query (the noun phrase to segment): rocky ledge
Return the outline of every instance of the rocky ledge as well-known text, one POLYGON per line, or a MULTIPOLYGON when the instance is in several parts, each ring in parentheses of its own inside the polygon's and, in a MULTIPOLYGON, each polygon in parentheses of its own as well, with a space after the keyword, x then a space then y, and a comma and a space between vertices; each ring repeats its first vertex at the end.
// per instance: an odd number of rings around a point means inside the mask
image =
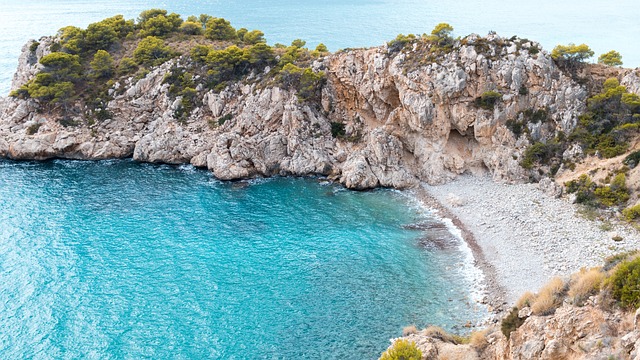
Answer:
MULTIPOLYGON (((544 124, 527 123, 534 141, 560 130, 568 133, 576 124, 578 114, 585 109, 587 89, 560 70, 551 57, 533 42, 511 41, 492 34, 485 38, 470 35, 436 62, 428 62, 416 48, 394 51, 388 47, 343 51, 325 56, 313 62, 313 68, 328 75, 317 104, 300 101, 293 90, 249 81, 236 82, 217 92, 198 87, 197 95, 203 101, 185 121, 177 121, 174 115, 181 99, 172 98, 163 79, 172 66, 190 61, 185 55, 153 69, 143 79, 130 78, 115 82, 109 91, 113 99, 106 105, 111 118, 96 122, 89 121, 80 112, 63 125, 56 114, 48 113, 34 99, 0 98, 0 156, 13 159, 100 159, 132 157, 138 161, 175 164, 186 163, 210 169, 216 177, 227 180, 276 175, 326 175, 352 189, 383 187, 408 188, 422 182, 439 185, 463 173, 490 173, 496 181, 519 182, 528 177, 518 163, 530 141, 524 137, 517 138, 506 126, 507 120, 519 118, 527 110, 543 109, 551 120, 544 124), (478 106, 477 100, 488 91, 495 91, 501 96, 492 108, 478 106), (339 137, 332 133, 332 124, 340 124, 344 131, 339 137)), ((32 43, 25 45, 13 85, 14 90, 34 76, 51 40, 41 39, 35 51, 32 43)), ((633 70, 619 70, 618 75, 628 89, 640 90, 640 79, 633 70)))

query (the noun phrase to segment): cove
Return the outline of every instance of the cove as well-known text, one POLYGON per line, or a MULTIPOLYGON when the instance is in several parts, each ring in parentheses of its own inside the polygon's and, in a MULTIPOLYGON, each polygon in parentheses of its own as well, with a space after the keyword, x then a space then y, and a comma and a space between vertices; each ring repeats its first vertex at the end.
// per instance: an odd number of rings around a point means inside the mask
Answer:
POLYGON ((206 171, 190 167, 142 164, 130 160, 22 162, 0 161, 0 358, 218 358, 222 359, 275 358, 375 359, 407 325, 443 324, 450 330, 479 321, 487 314, 473 299, 472 269, 462 243, 440 226, 423 226, 440 221, 402 192, 387 190, 353 192, 319 179, 281 178, 232 183, 219 182, 206 171))

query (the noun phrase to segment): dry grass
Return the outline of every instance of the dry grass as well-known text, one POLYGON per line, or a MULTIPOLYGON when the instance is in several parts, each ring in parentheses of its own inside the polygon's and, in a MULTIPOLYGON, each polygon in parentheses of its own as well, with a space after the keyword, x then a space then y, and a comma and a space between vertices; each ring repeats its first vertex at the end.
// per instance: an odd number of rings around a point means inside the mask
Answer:
POLYGON ((430 326, 421 332, 422 335, 430 337, 441 340, 441 341, 448 342, 452 344, 465 344, 469 342, 468 338, 463 337, 453 334, 448 333, 447 331, 439 327, 434 326, 430 326))
POLYGON ((487 338, 488 330, 483 330, 481 331, 476 331, 472 332, 469 339, 469 343, 472 347, 478 351, 482 351, 484 349, 488 346, 488 342, 487 338))
POLYGON ((565 283, 561 278, 555 277, 540 290, 531 307, 533 314, 538 315, 551 315, 561 303, 564 291, 565 291, 565 283))
POLYGON ((572 276, 571 282, 568 295, 572 300, 574 304, 581 304, 590 296, 596 294, 599 290, 601 285, 605 278, 605 274, 598 268, 593 268, 588 270, 582 269, 577 273, 572 276))
POLYGON ((530 306, 534 301, 536 296, 534 293, 530 292, 525 292, 519 299, 516 303, 516 307, 519 309, 530 306))
POLYGON ((412 325, 404 327, 402 333, 405 337, 409 335, 418 333, 418 330, 416 326, 415 325, 412 325))

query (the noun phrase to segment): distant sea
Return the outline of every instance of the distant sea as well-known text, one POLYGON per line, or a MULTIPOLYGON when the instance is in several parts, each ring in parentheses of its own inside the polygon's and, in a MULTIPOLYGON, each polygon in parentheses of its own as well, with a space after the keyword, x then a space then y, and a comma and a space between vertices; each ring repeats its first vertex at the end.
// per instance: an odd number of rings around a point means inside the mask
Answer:
POLYGON ((8 94, 11 77, 15 70, 21 47, 27 40, 53 34, 62 26, 71 25, 84 27, 90 23, 119 13, 134 19, 143 9, 162 8, 185 15, 206 13, 229 19, 234 26, 263 30, 270 43, 288 43, 297 38, 306 39, 311 47, 322 41, 332 50, 344 48, 377 46, 392 39, 399 33, 428 33, 438 22, 447 22, 454 26, 456 35, 464 36, 470 33, 485 34, 492 30, 509 37, 516 35, 538 41, 549 51, 559 43, 587 43, 598 54, 614 49, 620 52, 626 67, 640 67, 640 47, 637 42, 640 31, 640 5, 637 0, 541 0, 533 1, 511 0, 355 0, 351 1, 337 0, 244 0, 240 1, 204 0, 198 1, 72 0, 26 1, 0 0, 0 94, 8 94))

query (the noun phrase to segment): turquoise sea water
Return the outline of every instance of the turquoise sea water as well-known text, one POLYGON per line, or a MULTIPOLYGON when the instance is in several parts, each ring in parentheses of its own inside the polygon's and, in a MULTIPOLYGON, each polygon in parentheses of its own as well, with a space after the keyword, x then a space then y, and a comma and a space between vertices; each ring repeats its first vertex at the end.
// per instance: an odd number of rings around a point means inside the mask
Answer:
POLYGON ((314 179, 276 179, 236 183, 217 182, 207 171, 187 167, 157 166, 124 160, 95 162, 55 161, 41 163, 0 161, 0 359, 64 359, 79 358, 108 359, 172 358, 193 359, 373 359, 388 346, 388 339, 399 335, 403 326, 437 324, 452 328, 470 321, 475 323, 486 315, 471 298, 473 269, 466 248, 437 226, 428 235, 407 225, 434 221, 404 195, 394 191, 354 192, 314 179))
POLYGON ((640 47, 636 44, 640 33, 640 5, 637 0, 542 0, 532 1, 510 0, 344 0, 241 0, 160 1, 138 0, 32 0, 28 1, 0 0, 0 94, 7 94, 21 47, 28 39, 53 34, 60 28, 70 24, 83 27, 90 23, 120 13, 134 19, 144 8, 161 7, 185 15, 207 13, 232 20, 233 26, 262 29, 271 44, 276 42, 289 43, 296 38, 306 39, 313 46, 322 41, 332 50, 351 47, 377 46, 393 38, 399 33, 427 33, 439 22, 448 22, 456 28, 455 35, 466 35, 473 32, 483 34, 493 30, 504 36, 518 35, 540 41, 547 50, 560 43, 588 43, 598 55, 614 48, 622 53, 626 67, 640 67, 640 47))

